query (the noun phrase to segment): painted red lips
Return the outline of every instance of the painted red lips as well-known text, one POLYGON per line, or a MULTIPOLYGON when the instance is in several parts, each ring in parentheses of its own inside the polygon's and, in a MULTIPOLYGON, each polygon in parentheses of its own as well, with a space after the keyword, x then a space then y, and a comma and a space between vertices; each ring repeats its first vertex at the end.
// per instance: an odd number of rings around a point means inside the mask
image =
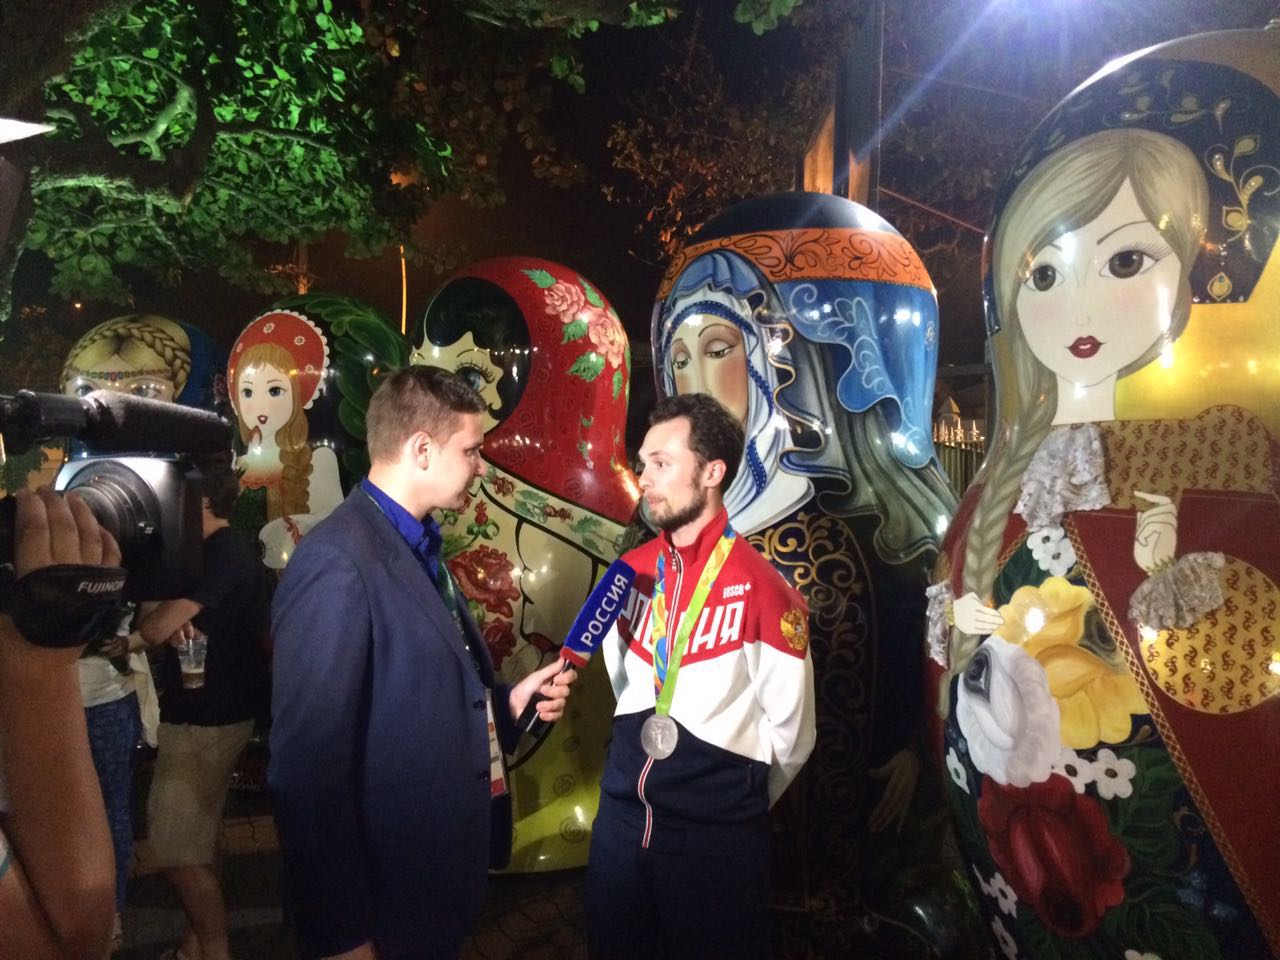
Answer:
POLYGON ((1071 353, 1076 357, 1084 359, 1090 358, 1096 354, 1103 344, 1093 336, 1084 336, 1076 339, 1068 348, 1071 353))

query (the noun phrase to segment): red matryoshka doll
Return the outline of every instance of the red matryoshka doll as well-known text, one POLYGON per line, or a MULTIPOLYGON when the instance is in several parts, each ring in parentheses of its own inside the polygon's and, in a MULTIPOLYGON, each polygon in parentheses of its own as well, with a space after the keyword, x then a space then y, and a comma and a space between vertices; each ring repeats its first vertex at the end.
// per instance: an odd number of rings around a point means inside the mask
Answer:
POLYGON ((744 459, 724 500, 731 521, 807 599, 816 686, 817 744, 806 766, 775 809, 774 893, 807 912, 788 914, 779 926, 783 942, 800 941, 816 956, 974 956, 975 921, 943 860, 943 818, 919 753, 921 644, 910 640, 924 629, 926 580, 955 501, 933 451, 930 420, 938 341, 938 313, 933 285, 917 254, 889 223, 859 204, 830 195, 795 193, 758 197, 735 205, 708 222, 668 268, 652 320, 654 364, 660 394, 709 392, 742 421, 747 439, 744 459), (834 922, 814 923, 816 912, 825 912, 834 922))
POLYGON ((331 389, 330 340, 314 320, 295 310, 272 309, 250 322, 234 343, 227 370, 227 380, 243 450, 236 459, 242 485, 241 510, 254 514, 267 566, 282 570, 299 539, 344 499, 335 447, 314 434, 310 413, 331 389))
POLYGON ((1270 813, 1280 792, 1280 459, 1280 253, 1280 31, 1239 31, 1180 39, 1117 61, 1072 93, 1033 131, 998 198, 986 256, 987 320, 999 401, 994 443, 946 538, 931 592, 930 634, 939 754, 964 856, 1000 952, 1009 957, 1238 958, 1280 956, 1280 843, 1270 813))
MULTIPOLYGON (((466 379, 489 404, 482 455, 490 467, 462 510, 441 515, 446 559, 486 638, 496 669, 509 682, 554 659, 574 617, 606 565, 618 556, 621 535, 634 513, 639 488, 627 465, 624 440, 630 357, 625 333, 615 311, 591 283, 564 265, 526 257, 505 257, 472 264, 451 277, 432 298, 415 338, 412 361, 451 369, 466 379)), ((512 783, 515 838, 510 870, 523 872, 585 865, 614 703, 602 663, 591 662, 576 683, 568 714, 539 745, 513 760, 512 783)))

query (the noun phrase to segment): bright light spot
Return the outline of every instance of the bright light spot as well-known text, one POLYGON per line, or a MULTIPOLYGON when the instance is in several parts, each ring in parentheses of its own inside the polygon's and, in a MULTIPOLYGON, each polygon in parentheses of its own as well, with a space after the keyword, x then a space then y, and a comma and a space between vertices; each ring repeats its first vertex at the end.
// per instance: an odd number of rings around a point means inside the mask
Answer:
POLYGON ((1161 348, 1160 353, 1160 363, 1163 368, 1168 369, 1172 367, 1174 362, 1173 349, 1173 344, 1166 341, 1161 348))
POLYGON ((939 537, 944 535, 949 525, 949 519, 944 515, 939 515, 935 525, 935 531, 939 537))
POLYGON ((782 414, 776 412, 770 419, 769 425, 775 429, 781 431, 786 431, 789 429, 788 424, 785 418, 782 414))
POLYGON ((1271 662, 1268 667, 1269 671, 1275 675, 1280 675, 1280 652, 1272 652, 1271 662))
POLYGON ((820 315, 818 310, 815 309, 808 311, 809 319, 814 320, 818 320, 820 315))
POLYGON ((83 308, 82 307, 82 303, 78 301, 73 303, 73 307, 78 310, 83 308))
POLYGON ((781 351, 784 345, 783 340, 779 337, 770 337, 766 344, 766 352, 771 357, 776 357, 781 351))
POLYGON ((1250 374, 1256 374, 1258 370, 1258 364, 1256 359, 1251 358, 1247 362, 1247 367, 1250 374))
POLYGON ((1074 386, 1073 395, 1075 399, 1081 399, 1086 395, 1087 388, 1084 384, 1075 384, 1074 386))
POLYGON ((918 310, 912 312, 912 322, 913 326, 919 327, 922 322, 922 318, 920 313, 918 310))
POLYGON ((896 323, 904 323, 911 319, 911 311, 905 307, 900 307, 895 310, 893 317, 896 323))
POLYGON ((1152 643, 1158 638, 1159 634, 1155 629, 1143 624, 1139 626, 1140 641, 1147 643, 1152 643))
POLYGON ((8 118, 0 118, 0 143, 5 143, 52 131, 55 127, 45 124, 31 123, 8 118))
POLYGON ((892 442, 895 447, 905 450, 911 455, 915 455, 919 453, 919 449, 915 443, 896 430, 891 436, 892 442))
POLYGON ((822 311, 825 314, 830 314, 832 311, 832 305, 828 302, 823 304, 822 311))
POLYGON ((1157 287, 1156 293, 1157 299, 1157 308, 1162 332, 1167 332, 1172 322, 1172 306, 1170 289, 1166 286, 1157 287))
POLYGON ((1071 234, 1065 234, 1060 237, 1056 241, 1060 249, 1062 257, 1069 263, 1073 261, 1075 257, 1076 238, 1071 234))
POLYGON ((1036 607, 1032 607, 1027 613, 1024 619, 1024 627, 1029 635, 1036 635, 1044 627, 1046 619, 1043 609, 1036 607))

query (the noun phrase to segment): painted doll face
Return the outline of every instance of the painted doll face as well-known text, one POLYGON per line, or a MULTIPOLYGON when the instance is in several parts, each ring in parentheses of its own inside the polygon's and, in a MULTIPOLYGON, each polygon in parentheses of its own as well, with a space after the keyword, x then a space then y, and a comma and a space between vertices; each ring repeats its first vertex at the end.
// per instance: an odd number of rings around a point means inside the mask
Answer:
POLYGON ((1181 265, 1175 253, 1140 208, 1131 184, 1126 181, 1106 208, 1095 220, 1060 236, 1036 252, 1016 297, 1017 313, 1025 339, 1038 360, 1064 380, 1081 388, 1100 383, 1139 360, 1168 329, 1180 282, 1181 265))
POLYGON ((715 315, 694 314, 682 323, 671 342, 669 362, 677 394, 705 393, 719 400, 739 422, 745 425, 748 413, 748 381, 742 332, 733 324, 715 315))
POLYGON ((137 369, 135 364, 117 354, 95 365, 95 369, 88 373, 76 376, 67 381, 63 392, 72 396, 82 397, 95 390, 109 390, 147 399, 154 399, 169 402, 174 400, 174 384, 169 369, 159 365, 152 369, 137 369))
POLYGON ((238 410, 241 420, 252 430, 256 430, 261 437, 271 439, 289 420, 293 411, 293 386, 286 373, 273 366, 265 365, 247 367, 240 375, 237 385, 238 410))
POLYGON ((445 346, 438 346, 427 339, 411 354, 411 363, 418 365, 432 365, 453 371, 479 394, 488 408, 482 415, 483 430, 488 433, 498 422, 489 411, 498 409, 503 405, 497 389, 497 384, 502 372, 494 362, 488 351, 476 345, 472 334, 469 330, 459 339, 445 346))

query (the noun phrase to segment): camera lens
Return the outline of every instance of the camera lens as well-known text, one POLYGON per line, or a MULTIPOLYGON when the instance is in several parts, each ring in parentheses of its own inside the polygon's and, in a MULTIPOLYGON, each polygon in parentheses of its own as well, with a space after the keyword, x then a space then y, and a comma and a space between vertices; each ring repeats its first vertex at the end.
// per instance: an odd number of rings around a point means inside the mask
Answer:
POLYGON ((152 532, 151 526, 148 522, 146 508, 139 497, 116 479, 108 476, 94 475, 86 483, 69 488, 68 492, 73 492, 82 498, 102 527, 112 534, 120 548, 122 555, 127 556, 140 549, 152 532))

